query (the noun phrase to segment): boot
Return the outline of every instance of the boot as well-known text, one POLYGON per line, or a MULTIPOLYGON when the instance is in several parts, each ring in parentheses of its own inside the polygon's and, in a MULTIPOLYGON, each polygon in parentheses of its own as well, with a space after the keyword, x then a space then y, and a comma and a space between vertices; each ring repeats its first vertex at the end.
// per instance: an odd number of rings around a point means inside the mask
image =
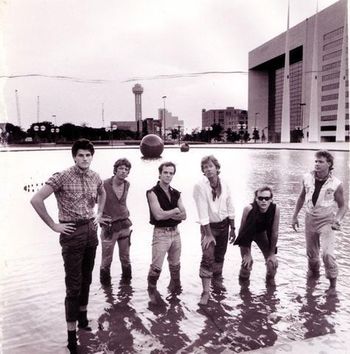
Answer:
POLYGON ((71 330, 73 331, 67 331, 68 335, 68 341, 67 348, 68 348, 70 353, 73 354, 79 353, 77 351, 77 343, 76 330, 71 330))
POLYGON ((100 281, 102 285, 106 286, 110 286, 111 284, 110 268, 101 268, 100 271, 100 281))
POLYGON ((160 295, 157 290, 157 282, 159 278, 159 275, 148 275, 148 279, 147 277, 148 283, 148 293, 150 298, 150 302, 153 304, 157 304, 158 301, 157 301, 160 296, 160 295))
POLYGON ((223 263, 216 263, 216 261, 213 265, 213 271, 212 286, 215 291, 226 291, 226 289, 224 285, 223 284, 223 277, 222 275, 223 263))
POLYGON ((90 331, 92 330, 90 326, 89 327, 89 322, 87 318, 87 311, 80 311, 79 313, 78 324, 78 328, 88 331, 90 331))
POLYGON ((180 265, 176 266, 173 266, 169 265, 169 269, 171 278, 168 286, 168 290, 172 293, 175 293, 180 294, 182 290, 180 278, 180 265))
POLYGON ((130 264, 126 266, 122 265, 122 272, 121 283, 124 284, 130 284, 130 283, 132 276, 132 269, 130 264))

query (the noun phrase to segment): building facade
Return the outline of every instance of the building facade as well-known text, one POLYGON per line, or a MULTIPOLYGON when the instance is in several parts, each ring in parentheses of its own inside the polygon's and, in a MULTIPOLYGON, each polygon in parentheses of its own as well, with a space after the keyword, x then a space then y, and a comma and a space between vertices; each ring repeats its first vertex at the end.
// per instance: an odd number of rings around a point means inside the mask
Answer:
POLYGON ((294 137, 304 134, 304 141, 309 141, 309 131, 312 126, 312 141, 349 141, 349 91, 348 68, 348 49, 347 0, 341 0, 332 5, 255 49, 249 53, 249 89, 248 98, 249 126, 256 125, 259 131, 264 130, 270 142, 281 142, 282 120, 287 117, 282 116, 286 44, 288 42, 289 60, 289 72, 287 76, 289 85, 289 114, 288 119, 291 141, 296 141, 294 137))
POLYGON ((246 110, 238 109, 232 107, 228 107, 225 109, 212 109, 210 110, 202 109, 202 129, 206 129, 210 128, 213 124, 217 124, 221 126, 224 131, 230 129, 233 131, 237 131, 241 130, 244 125, 244 130, 248 130, 248 115, 246 110))

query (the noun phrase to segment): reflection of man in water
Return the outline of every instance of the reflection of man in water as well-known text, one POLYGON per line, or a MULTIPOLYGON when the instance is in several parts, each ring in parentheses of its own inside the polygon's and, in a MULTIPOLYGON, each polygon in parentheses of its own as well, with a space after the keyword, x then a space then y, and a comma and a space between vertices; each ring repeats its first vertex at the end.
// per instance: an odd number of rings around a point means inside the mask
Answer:
POLYGON ((229 188, 227 183, 219 178, 220 168, 221 167, 217 159, 212 155, 202 158, 201 163, 201 170, 206 178, 202 181, 195 185, 193 193, 198 213, 201 233, 202 257, 200 268, 200 276, 202 280, 203 290, 199 304, 204 305, 208 303, 211 282, 215 290, 225 290, 222 274, 225 255, 227 250, 228 238, 233 242, 235 238, 234 215, 234 209, 229 188), (231 228, 229 236, 229 227, 231 228))
POLYGON ((150 222, 154 227, 152 246, 152 261, 148 275, 148 291, 151 302, 156 303, 159 296, 156 287, 162 268, 164 259, 167 253, 171 278, 168 288, 172 292, 181 290, 180 275, 180 266, 181 244, 180 234, 177 226, 181 221, 186 219, 186 212, 182 202, 180 192, 170 186, 170 184, 176 171, 176 166, 171 162, 164 162, 159 167, 159 181, 153 188, 147 191, 147 200, 149 205, 150 215, 150 222))
POLYGON ((310 338, 335 332, 334 327, 334 323, 332 323, 332 314, 336 312, 337 306, 339 304, 339 300, 336 294, 335 295, 327 293, 326 296, 314 294, 317 280, 309 278, 306 285, 306 294, 305 296, 306 302, 301 298, 299 299, 302 305, 299 311, 301 321, 306 330, 303 338, 310 338))
POLYGON ((276 258, 279 222, 280 216, 280 211, 278 206, 272 202, 273 195, 271 187, 265 186, 255 191, 255 195, 254 202, 248 206, 244 208, 238 236, 234 244, 239 244, 242 258, 241 268, 239 276, 240 280, 248 280, 252 269, 253 261, 251 253, 251 244, 253 241, 257 244, 264 256, 266 264, 266 282, 273 282, 277 269, 278 263, 276 258))
POLYGON ((117 160, 114 165, 113 176, 104 181, 104 186, 106 193, 106 201, 103 212, 103 216, 109 219, 109 223, 102 226, 101 234, 102 254, 100 273, 100 280, 103 285, 110 285, 111 282, 110 269, 113 258, 114 248, 117 241, 119 248, 119 257, 122 269, 122 280, 127 283, 132 277, 130 258, 130 240, 131 232, 130 227, 132 224, 129 218, 129 211, 126 202, 130 184, 126 179, 131 168, 131 164, 127 159, 123 158, 117 160))
POLYGON ((78 327, 83 329, 90 330, 87 318, 87 306, 96 250, 98 244, 97 233, 97 223, 103 223, 102 212, 105 201, 105 192, 101 179, 97 173, 89 169, 94 153, 94 148, 91 142, 84 138, 75 142, 72 147, 72 155, 75 162, 74 166, 53 175, 46 183, 31 199, 31 204, 44 222, 54 231, 60 233, 60 241, 65 270, 66 295, 65 302, 66 316, 68 335, 68 348, 73 353, 77 352, 76 321, 78 321, 78 327), (44 202, 53 192, 57 200, 59 215, 59 223, 54 222, 46 208, 44 202), (97 215, 94 212, 94 208, 97 201, 98 205, 97 215))
POLYGON ((327 150, 319 150, 315 155, 315 167, 313 172, 304 175, 301 192, 298 198, 292 220, 292 226, 296 232, 299 225, 297 216, 306 200, 305 230, 306 242, 306 248, 308 260, 308 276, 319 277, 320 259, 319 261, 320 244, 322 248, 322 256, 325 268, 326 276, 330 282, 330 290, 334 290, 336 286, 336 280, 338 273, 337 265, 334 253, 335 243, 335 235, 333 230, 339 230, 341 221, 346 213, 346 207, 344 201, 342 182, 332 174, 334 158, 327 150), (335 212, 336 205, 339 209, 335 212))

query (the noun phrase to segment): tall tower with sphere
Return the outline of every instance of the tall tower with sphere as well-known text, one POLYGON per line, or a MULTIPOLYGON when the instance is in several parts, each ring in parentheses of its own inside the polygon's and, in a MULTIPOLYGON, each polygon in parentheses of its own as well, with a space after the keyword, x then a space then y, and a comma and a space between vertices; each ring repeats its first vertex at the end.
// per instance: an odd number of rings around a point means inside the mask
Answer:
POLYGON ((137 122, 141 122, 142 120, 142 109, 141 96, 143 92, 143 87, 139 84, 135 84, 135 85, 132 89, 133 94, 134 92, 135 98, 135 119, 137 122))

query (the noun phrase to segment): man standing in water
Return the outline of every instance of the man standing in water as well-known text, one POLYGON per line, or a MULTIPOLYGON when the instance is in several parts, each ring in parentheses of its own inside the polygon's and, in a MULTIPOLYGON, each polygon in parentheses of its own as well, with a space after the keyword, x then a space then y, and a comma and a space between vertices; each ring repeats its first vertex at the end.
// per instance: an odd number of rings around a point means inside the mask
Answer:
POLYGON ((91 142, 85 139, 80 139, 74 143, 71 150, 75 165, 59 173, 55 173, 37 193, 31 198, 31 204, 44 222, 54 231, 60 234, 60 243, 62 247, 62 254, 64 262, 66 290, 65 308, 68 336, 68 348, 72 354, 77 352, 76 324, 78 320, 78 327, 87 330, 91 330, 87 317, 87 307, 97 244, 98 246, 97 229, 98 223, 103 223, 102 212, 106 197, 102 181, 97 173, 89 169, 94 153, 94 148, 91 142), (44 202, 53 192, 57 200, 59 216, 59 223, 55 222, 48 213, 44 202), (94 208, 97 201, 98 207, 97 214, 94 213, 94 208))
POLYGON ((148 291, 151 303, 157 303, 159 296, 156 286, 161 272, 164 259, 167 252, 171 279, 168 288, 172 292, 181 291, 180 272, 181 240, 177 226, 181 221, 186 219, 186 212, 183 205, 180 192, 170 186, 170 184, 176 171, 176 167, 174 163, 170 162, 164 162, 158 167, 159 175, 159 181, 153 188, 147 191, 147 197, 150 213, 150 222, 154 227, 152 246, 152 261, 148 275, 148 291))
POLYGON ((280 215, 280 211, 278 206, 272 202, 273 195, 272 188, 265 186, 256 190, 254 194, 254 202, 244 208, 238 236, 234 244, 239 245, 242 259, 241 267, 239 275, 240 282, 249 280, 250 274, 252 269, 253 261, 251 253, 251 243, 254 241, 262 252, 266 263, 266 281, 267 285, 274 285, 274 279, 278 266, 278 262, 276 257, 277 249, 278 234, 280 215))
POLYGON ((221 166, 216 158, 212 155, 204 157, 201 161, 201 169, 205 177, 204 180, 195 185, 193 195, 196 203, 199 219, 201 235, 202 254, 202 258, 200 266, 200 276, 202 280, 203 290, 199 304, 203 305, 207 304, 210 296, 209 291, 212 283, 214 290, 225 291, 222 274, 225 255, 229 237, 231 242, 235 241, 234 209, 228 184, 223 181, 219 176, 221 166))
POLYGON ((122 283, 129 283, 131 279, 132 275, 130 259, 130 240, 131 232, 130 227, 132 224, 129 218, 129 211, 126 204, 130 184, 126 179, 131 168, 131 163, 125 158, 121 158, 115 162, 113 170, 113 176, 104 181, 104 186, 106 193, 106 201, 103 212, 103 217, 109 219, 109 223, 102 226, 101 236, 102 250, 102 255, 100 271, 100 280, 102 285, 111 285, 111 280, 110 269, 113 258, 114 248, 117 241, 119 249, 119 257, 122 269, 122 283))
POLYGON ((340 180, 332 174, 334 160, 333 156, 326 150, 318 150, 315 155, 315 166, 313 171, 304 175, 301 192, 298 198, 292 220, 292 227, 296 232, 299 225, 297 216, 306 200, 305 227, 306 249, 308 260, 308 277, 319 277, 320 261, 319 257, 320 249, 320 244, 322 249, 322 255, 326 276, 330 282, 330 290, 335 291, 338 270, 334 252, 335 244, 335 235, 333 230, 339 230, 341 221, 345 214, 347 209, 344 201, 343 190, 343 186, 340 180), (338 207, 337 211, 334 210, 338 207))

